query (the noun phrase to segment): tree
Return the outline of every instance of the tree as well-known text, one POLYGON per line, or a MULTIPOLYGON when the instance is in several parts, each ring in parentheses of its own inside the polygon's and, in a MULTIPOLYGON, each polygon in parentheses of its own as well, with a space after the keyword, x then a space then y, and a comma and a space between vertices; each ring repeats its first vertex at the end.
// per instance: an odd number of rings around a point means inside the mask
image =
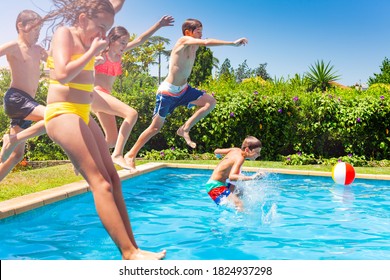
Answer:
POLYGON ((160 85, 161 81, 161 57, 162 55, 166 57, 167 60, 170 56, 171 50, 167 50, 165 49, 165 45, 170 43, 170 39, 164 37, 158 36, 151 36, 148 41, 156 47, 156 52, 155 57, 157 57, 158 71, 158 82, 160 85))
POLYGON ((195 86, 198 86, 212 76, 212 72, 213 66, 214 66, 216 61, 211 50, 206 47, 202 46, 197 50, 196 57, 193 68, 191 74, 189 78, 189 83, 190 83, 195 86))
POLYGON ((249 78, 252 76, 252 72, 253 72, 248 66, 246 60, 244 60, 244 62, 240 64, 235 72, 236 81, 239 82, 240 82, 244 79, 249 78))
POLYGON ((382 66, 380 67, 381 73, 378 74, 374 73, 374 77, 369 77, 368 82, 369 86, 376 83, 381 83, 390 84, 390 62, 386 56, 383 62, 382 61, 382 66))
POLYGON ((261 77, 264 80, 271 80, 271 78, 266 69, 267 63, 262 63, 264 64, 260 64, 254 71, 254 75, 257 77, 261 77))
POLYGON ((227 57, 224 62, 222 64, 219 70, 218 77, 219 78, 230 77, 234 75, 234 71, 232 67, 229 59, 227 57))
POLYGON ((313 65, 309 66, 310 72, 306 73, 306 77, 308 78, 311 88, 311 90, 313 90, 317 88, 321 89, 322 92, 326 91, 329 87, 333 86, 329 83, 338 80, 340 76, 333 72, 333 67, 335 66, 330 66, 330 62, 329 62, 325 65, 324 61, 322 61, 324 60, 318 61, 313 65))

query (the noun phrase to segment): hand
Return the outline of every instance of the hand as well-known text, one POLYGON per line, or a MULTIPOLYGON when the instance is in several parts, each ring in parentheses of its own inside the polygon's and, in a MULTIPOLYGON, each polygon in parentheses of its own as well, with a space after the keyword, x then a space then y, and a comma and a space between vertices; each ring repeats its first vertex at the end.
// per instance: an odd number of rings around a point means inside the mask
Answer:
POLYGON ((95 59, 95 66, 97 65, 104 64, 106 59, 105 60, 105 56, 99 55, 100 56, 96 56, 95 59))
POLYGON ((241 38, 235 41, 234 42, 234 46, 238 46, 245 45, 249 42, 248 41, 246 38, 241 38))
POLYGON ((263 172, 258 172, 254 174, 255 175, 250 176, 252 180, 264 179, 263 178, 267 175, 263 172))
POLYGON ((166 15, 162 17, 159 21, 159 25, 160 27, 169 26, 173 26, 174 20, 175 19, 171 16, 166 15))
POLYGON ((90 48, 91 48, 96 55, 98 54, 106 48, 108 44, 108 41, 105 39, 100 38, 102 37, 97 37, 93 39, 92 43, 90 48))

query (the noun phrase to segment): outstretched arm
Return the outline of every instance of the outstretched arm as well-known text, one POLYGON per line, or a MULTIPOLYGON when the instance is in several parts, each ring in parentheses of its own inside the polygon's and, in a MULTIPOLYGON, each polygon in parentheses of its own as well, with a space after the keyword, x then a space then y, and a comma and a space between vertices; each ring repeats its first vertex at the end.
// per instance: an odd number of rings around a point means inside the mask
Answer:
POLYGON ((151 27, 146 31, 132 41, 127 44, 125 51, 132 49, 141 45, 148 39, 159 29, 162 27, 169 26, 173 26, 174 18, 171 16, 165 15, 157 22, 151 27))
POLYGON ((121 9, 125 1, 126 0, 110 0, 110 1, 114 8, 116 14, 117 13, 121 10, 121 9))
POLYGON ((208 38, 210 39, 199 39, 188 36, 184 36, 183 38, 182 36, 182 43, 185 45, 190 45, 209 46, 221 46, 225 45, 236 46, 246 45, 249 41, 245 38, 241 38, 234 41, 227 41, 216 39, 208 38))

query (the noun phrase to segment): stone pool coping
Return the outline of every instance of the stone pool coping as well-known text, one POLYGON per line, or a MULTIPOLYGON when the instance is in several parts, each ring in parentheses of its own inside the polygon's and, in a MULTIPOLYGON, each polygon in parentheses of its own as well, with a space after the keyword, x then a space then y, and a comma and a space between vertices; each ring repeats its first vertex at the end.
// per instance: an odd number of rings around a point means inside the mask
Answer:
MULTIPOLYGON (((83 180, 81 181, 30 194, 0 202, 0 219, 2 219, 28 211, 36 208, 90 191, 87 181, 83 180)), ((148 163, 136 167, 140 171, 136 173, 131 173, 126 170, 119 170, 118 173, 122 181, 123 180, 144 174, 151 171, 166 167, 171 168, 181 168, 214 169, 216 165, 187 164, 163 163, 148 163)), ((284 174, 317 176, 331 176, 331 172, 285 169, 269 168, 247 167, 243 167, 243 171, 249 171, 254 172, 261 171, 284 174)), ((390 175, 357 174, 355 178, 383 180, 390 180, 390 175)))

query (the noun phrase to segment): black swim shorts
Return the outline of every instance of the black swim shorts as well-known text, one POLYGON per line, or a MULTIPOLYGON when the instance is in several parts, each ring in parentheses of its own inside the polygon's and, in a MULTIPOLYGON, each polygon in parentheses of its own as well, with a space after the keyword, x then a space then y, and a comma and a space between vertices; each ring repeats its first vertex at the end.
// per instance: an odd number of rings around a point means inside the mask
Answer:
POLYGON ((24 120, 39 104, 30 95, 23 91, 15 88, 9 88, 5 94, 4 99, 4 108, 5 112, 11 119, 11 127, 18 126, 24 129, 29 127, 33 121, 24 120))

